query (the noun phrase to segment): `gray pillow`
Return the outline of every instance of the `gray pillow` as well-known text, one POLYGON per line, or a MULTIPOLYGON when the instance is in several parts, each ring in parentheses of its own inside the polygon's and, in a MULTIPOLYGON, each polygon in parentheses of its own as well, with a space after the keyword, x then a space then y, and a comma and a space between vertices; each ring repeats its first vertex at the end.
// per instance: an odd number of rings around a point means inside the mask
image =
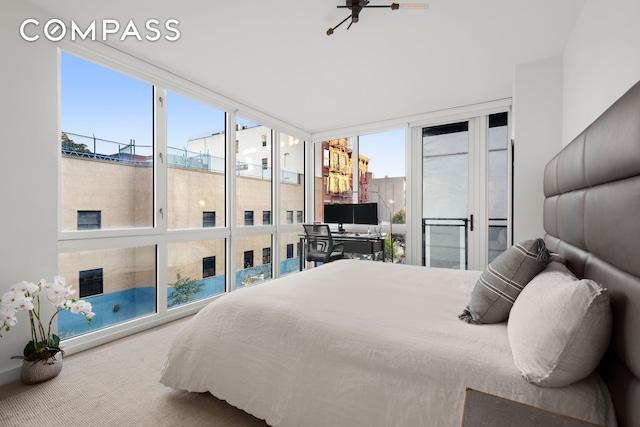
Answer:
POLYGON ((491 262, 483 272, 477 282, 472 292, 471 300, 467 308, 459 315, 460 319, 468 323, 477 324, 499 323, 507 320, 511 309, 517 297, 525 286, 539 273, 546 267, 550 255, 543 240, 539 239, 523 241, 506 250, 491 262))
POLYGON ((556 262, 551 262, 545 270, 534 278, 518 298, 512 309, 507 328, 509 341, 515 363, 525 380, 538 386, 557 387, 567 386, 588 376, 597 367, 609 344, 613 322, 608 291, 597 283, 588 279, 579 280, 564 266, 556 262))

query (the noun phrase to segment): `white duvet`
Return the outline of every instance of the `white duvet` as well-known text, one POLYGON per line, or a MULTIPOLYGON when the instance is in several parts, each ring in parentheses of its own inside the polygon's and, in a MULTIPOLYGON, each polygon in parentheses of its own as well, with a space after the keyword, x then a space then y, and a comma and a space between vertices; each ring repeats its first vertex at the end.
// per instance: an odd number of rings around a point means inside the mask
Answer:
POLYGON ((615 426, 615 417, 606 387, 596 374, 566 388, 543 388, 526 383, 514 364, 507 338, 506 323, 493 325, 470 325, 456 318, 468 303, 479 271, 459 271, 356 260, 343 260, 224 295, 200 311, 172 344, 161 377, 162 383, 173 388, 197 392, 208 392, 266 421, 271 426, 309 427, 316 426, 438 426, 461 426, 466 387, 482 391, 602 425, 615 426))

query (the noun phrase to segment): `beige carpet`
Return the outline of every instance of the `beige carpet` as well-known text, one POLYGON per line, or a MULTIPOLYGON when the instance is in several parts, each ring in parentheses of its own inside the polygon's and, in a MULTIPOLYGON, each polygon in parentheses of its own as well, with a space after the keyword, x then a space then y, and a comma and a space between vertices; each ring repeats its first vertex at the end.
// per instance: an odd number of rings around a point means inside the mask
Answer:
POLYGON ((158 380, 168 346, 174 336, 179 333, 186 318, 96 348, 65 357, 63 370, 55 379, 36 385, 26 386, 19 381, 0 387, 0 426, 193 426, 266 427, 266 423, 206 393, 190 393, 171 389, 160 384, 158 380))

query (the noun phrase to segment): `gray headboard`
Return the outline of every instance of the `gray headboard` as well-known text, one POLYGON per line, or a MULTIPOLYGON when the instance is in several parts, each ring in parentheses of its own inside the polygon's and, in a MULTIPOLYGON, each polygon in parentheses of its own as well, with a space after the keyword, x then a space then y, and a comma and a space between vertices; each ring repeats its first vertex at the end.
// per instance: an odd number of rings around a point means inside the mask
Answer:
POLYGON ((549 249, 565 257, 569 268, 580 277, 593 279, 609 290, 614 318, 614 324, 610 350, 598 369, 611 391, 620 427, 640 426, 640 82, 635 85, 547 164, 544 179, 545 204, 544 213, 545 240, 549 249))

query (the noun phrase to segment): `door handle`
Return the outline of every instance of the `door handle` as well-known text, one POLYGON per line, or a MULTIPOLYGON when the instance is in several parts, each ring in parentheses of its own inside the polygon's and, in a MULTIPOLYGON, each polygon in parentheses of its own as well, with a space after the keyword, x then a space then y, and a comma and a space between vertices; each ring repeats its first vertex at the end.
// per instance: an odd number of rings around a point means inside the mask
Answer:
POLYGON ((474 215, 472 214, 471 213, 469 221, 470 223, 470 231, 474 231, 474 215))

